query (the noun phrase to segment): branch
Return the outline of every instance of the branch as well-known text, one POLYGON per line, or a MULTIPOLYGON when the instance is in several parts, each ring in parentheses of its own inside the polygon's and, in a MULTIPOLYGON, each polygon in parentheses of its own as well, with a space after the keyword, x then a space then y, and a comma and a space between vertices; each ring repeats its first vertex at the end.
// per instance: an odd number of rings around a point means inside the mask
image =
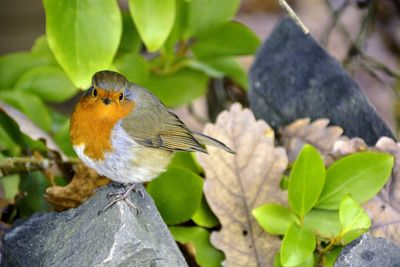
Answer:
POLYGON ((69 164, 75 164, 79 162, 79 160, 71 159, 67 161, 55 160, 56 159, 41 158, 18 157, 14 158, 7 158, 3 159, 0 163, 0 177, 14 174, 28 172, 41 171, 49 169, 53 167, 57 167, 60 164, 64 165, 69 164))
POLYGON ((310 33, 309 32, 308 28, 307 28, 296 14, 293 10, 287 3, 285 0, 278 0, 279 4, 288 14, 295 22, 303 31, 306 34, 310 33))

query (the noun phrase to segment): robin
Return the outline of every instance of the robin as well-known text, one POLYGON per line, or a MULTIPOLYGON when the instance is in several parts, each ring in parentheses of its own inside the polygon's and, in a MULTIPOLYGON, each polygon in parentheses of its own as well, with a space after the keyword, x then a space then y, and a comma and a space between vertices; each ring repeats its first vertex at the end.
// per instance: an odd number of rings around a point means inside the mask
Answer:
POLYGON ((125 185, 125 191, 113 194, 114 198, 101 212, 106 210, 118 201, 124 200, 137 210, 127 197, 138 184, 152 180, 162 173, 170 162, 175 151, 201 152, 206 153, 205 145, 213 145, 230 153, 234 153, 231 149, 216 139, 191 130, 173 113, 166 108, 157 97, 143 87, 130 82, 121 74, 111 71, 101 71, 94 74, 92 78, 92 85, 83 95, 75 107, 70 124, 70 136, 73 147, 80 159, 99 174, 105 176, 114 181, 125 185))

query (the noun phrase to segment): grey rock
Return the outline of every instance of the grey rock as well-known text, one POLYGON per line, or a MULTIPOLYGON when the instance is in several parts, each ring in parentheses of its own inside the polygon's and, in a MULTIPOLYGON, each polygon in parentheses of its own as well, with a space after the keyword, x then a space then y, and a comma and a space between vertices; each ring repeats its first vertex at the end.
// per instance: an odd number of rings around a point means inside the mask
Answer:
POLYGON ((294 121, 299 118, 309 117, 313 119, 322 118, 329 118, 332 125, 341 126, 348 137, 362 137, 371 146, 382 136, 394 137, 387 126, 378 115, 373 107, 357 85, 337 61, 324 50, 310 34, 306 35, 301 30, 292 20, 287 18, 281 21, 259 50, 250 72, 250 86, 249 99, 250 105, 257 117, 266 120, 275 130, 294 121))
POLYGON ((111 184, 98 190, 94 196, 77 208, 59 213, 44 213, 35 215, 17 224, 4 235, 2 242, 2 257, 1 266, 109 266, 187 266, 183 257, 153 202, 142 186, 141 190, 145 194, 143 199, 139 193, 133 193, 131 199, 139 211, 138 215, 123 200, 117 203, 100 216, 96 213, 108 204, 107 193, 123 189, 118 184, 111 184))
POLYGON ((364 234, 359 238, 355 240, 345 247, 340 254, 334 266, 335 267, 374 267, 378 266, 381 267, 400 267, 400 247, 394 244, 389 241, 382 238, 376 238, 372 237, 367 234, 364 234))

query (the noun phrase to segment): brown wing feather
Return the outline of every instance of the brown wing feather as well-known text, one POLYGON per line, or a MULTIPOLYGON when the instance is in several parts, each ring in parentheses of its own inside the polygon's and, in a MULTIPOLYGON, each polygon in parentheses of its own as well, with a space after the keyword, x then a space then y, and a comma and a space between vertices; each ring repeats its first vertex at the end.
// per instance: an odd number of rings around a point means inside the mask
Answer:
POLYGON ((156 97, 146 90, 135 86, 135 94, 139 102, 133 111, 126 117, 122 121, 122 126, 133 139, 138 143, 145 146, 174 151, 194 151, 207 152, 201 143, 194 137, 192 133, 180 119, 174 114, 166 109, 160 101, 156 97))

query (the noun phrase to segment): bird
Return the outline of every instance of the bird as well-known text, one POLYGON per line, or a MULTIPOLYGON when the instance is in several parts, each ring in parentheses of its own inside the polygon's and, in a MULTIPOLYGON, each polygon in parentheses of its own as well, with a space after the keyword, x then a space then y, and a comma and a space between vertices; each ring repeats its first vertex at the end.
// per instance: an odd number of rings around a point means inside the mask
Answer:
POLYGON ((140 184, 153 180, 165 171, 173 156, 176 151, 198 152, 207 153, 206 145, 214 146, 230 153, 236 153, 219 140, 198 132, 191 130, 153 94, 147 89, 127 80, 122 74, 108 70, 104 70, 94 73, 91 85, 83 94, 75 106, 70 122, 70 137, 73 148, 80 159, 89 167, 95 170, 99 175, 107 177, 113 181, 124 185, 124 190, 110 194, 114 197, 110 202, 99 214, 105 211, 119 201, 124 200, 133 208, 137 210, 135 206, 128 198, 132 191, 140 184))

